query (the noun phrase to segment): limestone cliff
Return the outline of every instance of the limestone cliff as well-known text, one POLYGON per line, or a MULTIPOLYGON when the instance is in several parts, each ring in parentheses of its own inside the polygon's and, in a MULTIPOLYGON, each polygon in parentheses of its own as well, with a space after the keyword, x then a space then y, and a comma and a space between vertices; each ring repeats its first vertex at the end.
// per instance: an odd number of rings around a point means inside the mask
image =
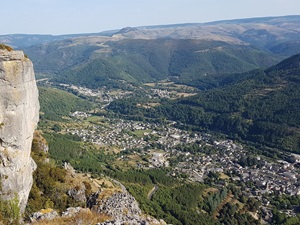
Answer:
POLYGON ((0 50, 0 164, 1 186, 1 199, 8 200, 18 196, 21 212, 24 211, 32 184, 32 173, 35 169, 36 165, 30 156, 33 134, 37 124, 39 116, 38 90, 36 84, 32 62, 26 57, 22 51, 15 51, 5 48, 0 50))

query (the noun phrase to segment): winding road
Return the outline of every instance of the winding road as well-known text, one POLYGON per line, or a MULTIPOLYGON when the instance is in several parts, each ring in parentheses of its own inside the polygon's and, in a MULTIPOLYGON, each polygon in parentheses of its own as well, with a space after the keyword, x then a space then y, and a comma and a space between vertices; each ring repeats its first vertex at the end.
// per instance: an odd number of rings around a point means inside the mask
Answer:
POLYGON ((149 192, 148 194, 148 198, 150 201, 155 193, 159 188, 156 184, 149 192))

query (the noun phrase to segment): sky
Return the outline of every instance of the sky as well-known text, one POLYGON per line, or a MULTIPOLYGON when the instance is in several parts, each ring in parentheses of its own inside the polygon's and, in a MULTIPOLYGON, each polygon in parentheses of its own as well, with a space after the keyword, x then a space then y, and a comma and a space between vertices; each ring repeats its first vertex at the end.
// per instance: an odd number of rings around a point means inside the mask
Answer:
POLYGON ((0 35, 7 34, 51 34, 55 35, 64 34, 93 33, 109 30, 120 29, 124 27, 130 27, 184 23, 198 23, 222 20, 273 16, 296 15, 300 15, 300 0, 2 0, 0 10, 1 19, 0 22, 0 35))

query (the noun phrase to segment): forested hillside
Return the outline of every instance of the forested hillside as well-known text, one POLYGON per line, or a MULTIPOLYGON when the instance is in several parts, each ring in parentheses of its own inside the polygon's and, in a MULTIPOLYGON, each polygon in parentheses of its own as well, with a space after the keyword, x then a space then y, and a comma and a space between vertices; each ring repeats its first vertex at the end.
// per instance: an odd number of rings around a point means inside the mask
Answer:
POLYGON ((35 68, 37 72, 47 74, 53 78, 53 81, 79 85, 94 88, 105 85, 111 85, 118 84, 121 79, 130 83, 151 82, 169 78, 181 83, 197 85, 201 88, 201 83, 199 79, 217 75, 242 72, 257 68, 270 66, 279 61, 279 57, 255 47, 242 44, 235 44, 222 41, 190 40, 156 39, 158 40, 124 40, 114 41, 91 38, 86 38, 84 42, 91 42, 88 44, 81 42, 84 40, 71 40, 59 42, 44 46, 36 46, 26 51, 35 64, 35 68))
POLYGON ((51 88, 39 87, 39 96, 41 108, 40 110, 42 119, 56 120, 58 121, 62 120, 63 115, 64 116, 69 116, 70 113, 79 110, 87 110, 91 109, 92 104, 91 103, 80 98, 70 93, 57 89, 51 88))

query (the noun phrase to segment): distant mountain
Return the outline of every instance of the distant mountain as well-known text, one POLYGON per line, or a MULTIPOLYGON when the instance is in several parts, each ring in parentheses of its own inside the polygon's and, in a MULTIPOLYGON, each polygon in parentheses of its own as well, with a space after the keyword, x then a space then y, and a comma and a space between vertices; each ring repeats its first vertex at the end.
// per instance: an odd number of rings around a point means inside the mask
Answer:
POLYGON ((300 16, 286 16, 282 17, 277 17, 255 18, 221 21, 198 24, 180 24, 159 26, 139 27, 139 35, 137 35, 137 29, 126 32, 123 37, 131 38, 143 36, 154 39, 157 38, 194 39, 229 41, 236 43, 240 43, 242 42, 269 49, 277 44, 292 41, 298 41, 300 36, 299 21, 300 23, 300 16))
POLYGON ((148 82, 152 82, 168 78, 182 83, 195 85, 201 88, 202 83, 197 83, 200 78, 206 79, 207 77, 231 73, 237 73, 263 67, 268 67, 280 61, 281 58, 267 51, 263 51, 257 47, 245 44, 237 44, 230 42, 211 40, 187 39, 133 39, 119 38, 115 37, 84 37, 71 39, 30 47, 25 50, 34 63, 36 72, 51 75, 57 82, 70 83, 94 88, 123 80, 131 83, 148 82))
POLYGON ((300 25, 300 16, 296 15, 294 16, 272 17, 243 19, 220 21, 205 23, 197 23, 177 24, 153 26, 136 27, 132 28, 129 27, 118 30, 105 31, 96 33, 61 35, 30 35, 22 34, 0 35, 0 43, 8 44, 14 47, 20 48, 72 38, 94 36, 107 36, 131 39, 154 39, 161 38, 184 39, 192 39, 228 41, 236 43, 246 43, 269 49, 281 43, 287 42, 299 41, 300 25))
POLYGON ((299 41, 300 33, 299 24, 300 20, 300 16, 285 16, 283 17, 277 17, 255 18, 232 20, 203 23, 178 24, 170 25, 152 26, 132 28, 124 28, 112 36, 121 38, 140 39, 154 39, 161 38, 184 39, 216 40, 234 43, 245 43, 257 46, 269 50, 273 47, 279 44, 297 41, 299 41))
POLYGON ((98 33, 82 34, 77 34, 57 35, 50 35, 30 34, 16 34, 0 35, 0 43, 2 43, 11 46, 15 48, 24 48, 30 46, 47 43, 57 41, 84 36, 109 36, 113 34, 118 31, 113 30, 115 31, 106 31, 98 33))
POLYGON ((24 46, 40 42, 48 42, 41 44, 21 48, 27 53, 34 63, 36 72, 46 74, 59 82, 72 83, 94 88, 107 84, 119 86, 121 80, 133 83, 155 81, 168 78, 177 82, 194 85, 201 89, 211 88, 209 79, 232 73, 239 73, 258 68, 267 68, 296 53, 300 53, 300 16, 281 17, 256 18, 215 22, 200 24, 182 24, 142 27, 127 27, 117 31, 111 31, 94 34, 89 34, 54 36, 16 36, 12 35, 10 40, 15 44, 24 46))

